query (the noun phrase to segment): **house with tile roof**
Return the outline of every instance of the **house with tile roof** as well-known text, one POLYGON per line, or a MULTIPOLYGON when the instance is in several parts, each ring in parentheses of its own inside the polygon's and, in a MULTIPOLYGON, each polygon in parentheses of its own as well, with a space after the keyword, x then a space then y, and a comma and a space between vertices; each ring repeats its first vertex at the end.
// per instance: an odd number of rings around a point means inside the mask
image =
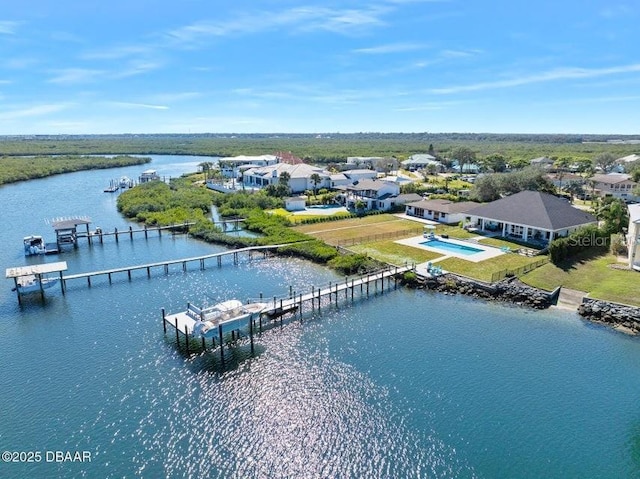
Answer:
POLYGON ((405 213, 409 216, 413 216, 418 218, 431 220, 446 224, 457 224, 466 219, 468 211, 478 206, 478 203, 469 201, 455 202, 443 199, 438 199, 428 200, 422 199, 419 201, 406 204, 405 213))
POLYGON ((545 245, 556 238, 566 236, 580 227, 591 224, 597 224, 597 219, 585 211, 573 207, 568 201, 550 194, 536 191, 523 191, 474 208, 467 211, 469 226, 477 228, 484 231, 497 233, 502 236, 545 245))

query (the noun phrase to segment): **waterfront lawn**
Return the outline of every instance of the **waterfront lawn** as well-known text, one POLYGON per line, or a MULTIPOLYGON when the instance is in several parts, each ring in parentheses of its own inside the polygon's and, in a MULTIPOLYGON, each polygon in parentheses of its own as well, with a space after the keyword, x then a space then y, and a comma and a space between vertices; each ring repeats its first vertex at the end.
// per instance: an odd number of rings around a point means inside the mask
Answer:
POLYGON ((522 267, 540 260, 540 256, 529 257, 516 254, 504 254, 497 257, 475 263, 467 260, 451 257, 441 261, 437 262, 437 265, 442 267, 444 270, 487 282, 491 282, 493 274, 508 269, 516 269, 522 267))
POLYGON ((443 256, 442 254, 409 246, 399 244, 394 242, 395 240, 383 241, 359 244, 348 247, 349 250, 358 253, 366 254, 371 257, 378 260, 399 266, 403 266, 406 263, 421 263, 435 259, 443 256))
POLYGON ((528 284, 542 289, 551 290, 561 285, 571 289, 588 292, 589 297, 638 306, 640 306, 640 273, 628 270, 613 269, 608 265, 619 264, 615 256, 603 253, 597 254, 590 253, 579 255, 571 261, 564 262, 558 266, 549 263, 521 277, 522 281, 528 284))
POLYGON ((381 214, 355 218, 320 223, 308 224, 294 227, 295 230, 309 235, 331 244, 353 244, 371 242, 376 238, 380 239, 393 237, 395 239, 401 238, 406 231, 406 237, 421 234, 423 226, 413 221, 401 219, 389 214, 381 214))
POLYGON ((275 210, 270 210, 269 213, 287 218, 287 219, 291 224, 295 224, 300 223, 305 220, 316 219, 324 219, 328 217, 338 217, 351 218, 351 213, 343 211, 339 211, 331 215, 311 215, 307 214, 303 215, 296 215, 290 212, 283 208, 280 208, 275 210))

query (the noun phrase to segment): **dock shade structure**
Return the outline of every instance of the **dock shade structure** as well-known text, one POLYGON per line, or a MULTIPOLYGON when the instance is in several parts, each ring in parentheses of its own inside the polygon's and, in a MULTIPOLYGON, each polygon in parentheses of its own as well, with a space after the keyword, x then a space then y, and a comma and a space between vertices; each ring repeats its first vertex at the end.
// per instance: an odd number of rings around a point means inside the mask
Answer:
POLYGON ((84 216, 82 217, 75 217, 57 218, 50 221, 51 226, 54 228, 56 235, 56 242, 60 251, 65 246, 72 245, 77 248, 78 242, 78 238, 82 237, 86 238, 90 241, 89 225, 91 224, 91 218, 84 216), (85 226, 85 231, 78 232, 78 226, 85 226))
POLYGON ((6 279, 13 278, 15 284, 14 289, 16 292, 20 304, 22 294, 39 293, 44 300, 44 290, 49 288, 59 281, 64 295, 64 283, 62 280, 62 272, 67 270, 67 262, 59 262, 8 268, 6 270, 6 279), (58 272, 59 277, 48 276, 58 272))

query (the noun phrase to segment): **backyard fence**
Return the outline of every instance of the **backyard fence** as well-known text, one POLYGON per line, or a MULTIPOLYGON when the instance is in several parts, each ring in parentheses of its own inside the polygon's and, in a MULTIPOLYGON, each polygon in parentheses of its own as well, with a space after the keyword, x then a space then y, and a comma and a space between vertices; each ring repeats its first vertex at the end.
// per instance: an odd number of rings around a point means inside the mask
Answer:
POLYGON ((510 277, 514 276, 518 277, 531 271, 549 262, 549 257, 544 257, 534 262, 514 269, 507 269, 496 272, 492 274, 491 282, 496 282, 501 280, 506 277, 510 277))
POLYGON ((322 239, 327 243, 333 246, 351 246, 357 244, 380 241, 390 239, 413 236, 423 233, 423 227, 415 228, 370 235, 333 241, 329 238, 322 239))

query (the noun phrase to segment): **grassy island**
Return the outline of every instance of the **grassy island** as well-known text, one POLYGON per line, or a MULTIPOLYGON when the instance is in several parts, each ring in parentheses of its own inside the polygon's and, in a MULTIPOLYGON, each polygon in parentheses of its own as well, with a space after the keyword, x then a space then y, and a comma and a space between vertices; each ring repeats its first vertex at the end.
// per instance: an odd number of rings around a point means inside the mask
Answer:
POLYGON ((53 175, 84 170, 114 168, 142 164, 150 162, 150 158, 134 157, 125 155, 112 157, 61 155, 63 156, 6 156, 0 157, 0 185, 16 182, 45 177, 53 175))

